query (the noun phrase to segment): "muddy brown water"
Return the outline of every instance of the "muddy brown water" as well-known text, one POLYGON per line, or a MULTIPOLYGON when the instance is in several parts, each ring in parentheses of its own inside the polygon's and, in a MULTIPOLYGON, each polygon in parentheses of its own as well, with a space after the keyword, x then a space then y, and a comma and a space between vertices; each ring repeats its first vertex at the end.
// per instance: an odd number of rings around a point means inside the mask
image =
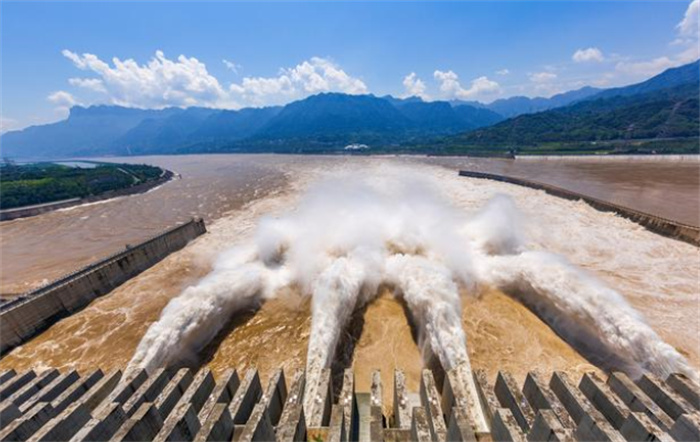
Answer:
MULTIPOLYGON (((597 163, 493 160, 410 158, 297 157, 282 156, 214 155, 114 159, 120 161, 158 165, 179 173, 182 177, 148 193, 0 224, 1 279, 3 294, 26 290, 194 216, 204 216, 211 232, 67 319, 1 358, 0 368, 124 368, 149 325, 157 319, 167 302, 208 273, 217 254, 253 233, 259 217, 292 209, 307 185, 335 168, 359 170, 378 165, 433 175, 455 187, 467 182, 452 178, 456 169, 469 168, 530 178, 622 203, 633 208, 691 224, 699 203, 698 163, 597 163)), ((660 335, 682 352, 696 367, 700 365, 700 324, 696 315, 700 302, 697 282, 662 270, 653 275, 655 264, 688 256, 679 274, 700 270, 698 249, 657 236, 579 205, 570 220, 581 224, 596 246, 572 244, 558 238, 552 239, 555 249, 618 288, 647 318, 660 335), (615 241, 631 244, 639 241, 634 235, 649 243, 642 256, 650 261, 647 267, 621 251, 614 264, 606 263, 616 252, 615 241), (598 219, 613 223, 614 239, 597 236, 598 219)), ((574 374, 596 369, 524 306, 499 291, 463 295, 463 320, 473 367, 486 369, 492 377, 500 368, 513 372, 521 381, 528 370, 566 370, 574 374)), ((229 321, 214 342, 186 362, 194 367, 207 366, 217 373, 230 367, 259 369, 264 379, 280 367, 289 372, 304 367, 310 327, 309 302, 291 292, 269 301, 254 311, 241 312, 229 321)), ((409 389, 417 391, 422 359, 402 307, 387 291, 367 307, 349 366, 354 367, 358 389, 368 390, 371 370, 381 369, 384 382, 391 386, 394 367, 406 371, 409 389)), ((532 191, 501 183, 496 190, 510 192, 526 211, 535 211, 532 191)), ((547 197, 551 203, 563 205, 547 215, 565 217, 572 205, 547 197)), ((482 199, 494 191, 488 186, 475 193, 482 199)))

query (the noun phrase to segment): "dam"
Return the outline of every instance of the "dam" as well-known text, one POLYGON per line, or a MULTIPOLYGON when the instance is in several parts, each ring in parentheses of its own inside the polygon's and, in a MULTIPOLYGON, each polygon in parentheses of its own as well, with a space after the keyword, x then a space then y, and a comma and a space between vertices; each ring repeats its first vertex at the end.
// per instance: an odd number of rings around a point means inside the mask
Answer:
POLYGON ((395 370, 391 384, 384 386, 380 371, 372 373, 371 392, 356 392, 353 370, 343 371, 341 391, 333 391, 330 370, 324 371, 314 402, 319 405, 310 412, 304 407, 305 373, 301 370, 288 377, 281 369, 264 381, 254 369, 241 373, 231 368, 215 378, 207 368, 195 373, 187 368, 169 370, 159 369, 149 374, 142 370, 124 374, 119 370, 86 372, 47 370, 16 373, 12 370, 0 372, 0 440, 7 441, 108 441, 335 441, 514 441, 695 441, 700 439, 700 388, 683 375, 674 374, 663 380, 646 374, 635 382, 622 373, 612 373, 605 380, 593 373, 584 374, 578 382, 561 371, 545 376, 531 371, 521 387, 508 372, 499 372, 493 384, 478 370, 473 375, 480 397, 480 405, 489 422, 488 432, 476 432, 459 378, 462 374, 459 367, 446 373, 441 389, 430 370, 422 371, 419 391, 407 391, 402 370, 395 370), (382 389, 393 390, 393 408, 382 405, 382 389))
POLYGON ((171 253, 184 247, 189 241, 206 232, 206 228, 202 219, 193 219, 186 223, 168 230, 135 246, 127 246, 126 249, 73 272, 40 288, 6 301, 0 305, 0 334, 2 338, 0 345, 0 354, 4 354, 11 349, 44 330, 61 318, 80 310, 96 298, 106 294, 126 281, 152 266, 171 253))

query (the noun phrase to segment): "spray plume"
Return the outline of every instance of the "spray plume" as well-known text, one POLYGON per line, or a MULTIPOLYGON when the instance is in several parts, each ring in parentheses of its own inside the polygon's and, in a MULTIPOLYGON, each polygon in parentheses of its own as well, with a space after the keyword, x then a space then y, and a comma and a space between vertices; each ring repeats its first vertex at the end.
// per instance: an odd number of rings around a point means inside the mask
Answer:
MULTIPOLYGON (((481 284, 498 287, 520 300, 574 346, 583 351, 607 355, 605 366, 637 375, 648 371, 662 376, 676 370, 697 377, 679 353, 663 341, 617 293, 559 257, 546 252, 527 251, 523 220, 513 202, 506 196, 496 196, 475 216, 468 218, 445 202, 434 190, 431 181, 371 178, 358 180, 357 174, 342 180, 325 181, 309 190, 295 211, 281 217, 261 219, 253 241, 222 256, 210 275, 171 301, 145 335, 128 367, 153 369, 197 354, 236 312, 262 302, 283 286, 297 286, 303 296, 311 296, 312 321, 308 353, 305 407, 314 407, 321 370, 331 366, 339 339, 353 312, 374 299, 382 282, 392 286, 405 303, 419 329, 419 344, 424 354, 436 355, 445 370, 464 365, 468 375, 462 380, 478 404, 461 319, 460 287, 473 292, 481 284)), ((479 407, 469 407, 475 414, 472 418, 480 428, 486 425, 479 407)))

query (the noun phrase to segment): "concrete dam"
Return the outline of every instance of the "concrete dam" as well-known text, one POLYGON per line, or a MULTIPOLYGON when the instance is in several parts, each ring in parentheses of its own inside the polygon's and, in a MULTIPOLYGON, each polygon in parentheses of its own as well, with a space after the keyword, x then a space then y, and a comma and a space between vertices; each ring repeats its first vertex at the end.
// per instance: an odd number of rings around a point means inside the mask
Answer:
POLYGON ((571 200, 581 200, 598 210, 608 212, 614 212, 641 225, 647 229, 658 234, 683 241, 696 246, 700 246, 700 228, 638 211, 630 208, 550 185, 519 178, 489 173, 461 170, 459 174, 466 177, 494 180, 523 186, 544 191, 552 195, 571 200))
POLYGON ((0 354, 4 354, 8 351, 44 330, 61 318, 70 315, 83 308, 96 298, 105 295, 123 283, 157 263, 171 253, 184 247, 189 241, 206 232, 203 220, 197 218, 168 230, 135 246, 129 246, 124 250, 69 274, 42 287, 9 300, 0 305, 0 335, 2 339, 0 346, 0 354))
POLYGON ((53 370, 16 373, 12 370, 0 373, 0 441, 142 441, 442 441, 700 441, 700 388, 682 375, 671 375, 665 380, 646 375, 635 382, 622 373, 613 373, 605 380, 594 374, 585 374, 577 384, 564 372, 555 372, 547 377, 531 372, 520 387, 509 373, 500 372, 492 386, 481 371, 472 374, 480 396, 479 403, 489 422, 489 432, 476 432, 460 377, 466 375, 459 367, 446 373, 441 389, 430 370, 423 370, 419 392, 407 392, 402 371, 394 372, 393 385, 384 386, 379 371, 372 374, 371 393, 355 392, 355 379, 351 369, 344 370, 341 391, 333 392, 330 370, 324 371, 312 411, 304 408, 305 372, 299 371, 289 378, 280 370, 263 383, 255 369, 240 374, 231 368, 216 379, 207 368, 195 373, 186 368, 169 370, 159 369, 149 374, 142 370, 125 375, 120 371, 82 373, 53 370), (393 410, 382 406, 382 388, 393 388, 393 410))

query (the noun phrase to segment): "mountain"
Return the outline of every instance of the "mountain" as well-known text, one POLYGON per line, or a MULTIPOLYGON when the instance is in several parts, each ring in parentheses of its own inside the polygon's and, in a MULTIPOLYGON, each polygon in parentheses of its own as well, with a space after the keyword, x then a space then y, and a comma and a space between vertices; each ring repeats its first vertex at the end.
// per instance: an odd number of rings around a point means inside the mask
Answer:
POLYGON ((489 104, 485 105, 486 108, 508 118, 523 114, 539 112, 567 105, 587 98, 593 96, 602 90, 587 86, 576 90, 555 95, 549 98, 538 97, 530 98, 522 96, 518 96, 497 100, 489 104))
POLYGON ((700 72, 696 62, 682 67, 668 70, 642 83, 602 92, 570 105, 538 113, 517 116, 489 127, 444 139, 441 143, 453 149, 477 150, 482 149, 509 150, 515 148, 522 150, 536 150, 548 146, 556 149, 556 144, 573 144, 578 149, 586 143, 595 147, 601 142, 609 142, 637 140, 655 140, 654 146, 663 146, 669 138, 689 138, 688 146, 697 145, 697 138, 700 128, 700 114, 698 100, 700 92, 700 72))
POLYGON ((2 155, 14 157, 38 157, 51 158, 86 155, 127 154, 126 149, 114 147, 112 142, 147 119, 155 120, 168 117, 182 111, 181 109, 172 108, 161 110, 146 110, 126 108, 114 106, 93 106, 89 108, 76 106, 71 109, 67 119, 56 123, 30 127, 20 131, 11 131, 2 135, 2 155))

